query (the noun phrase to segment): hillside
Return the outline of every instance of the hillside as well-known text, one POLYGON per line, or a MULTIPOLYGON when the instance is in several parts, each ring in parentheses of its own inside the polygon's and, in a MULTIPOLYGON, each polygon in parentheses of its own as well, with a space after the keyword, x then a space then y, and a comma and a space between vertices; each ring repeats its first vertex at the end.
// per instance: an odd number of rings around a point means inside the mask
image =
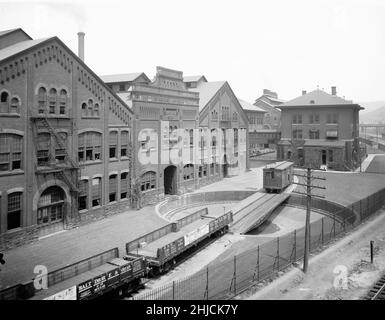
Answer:
POLYGON ((385 123, 385 102, 384 105, 375 110, 360 114, 360 122, 363 123, 385 123))

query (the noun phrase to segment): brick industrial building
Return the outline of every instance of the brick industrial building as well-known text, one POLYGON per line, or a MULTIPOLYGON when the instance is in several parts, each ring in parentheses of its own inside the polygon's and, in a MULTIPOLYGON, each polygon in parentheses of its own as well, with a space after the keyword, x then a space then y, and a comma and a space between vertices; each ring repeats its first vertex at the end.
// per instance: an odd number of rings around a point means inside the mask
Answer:
POLYGON ((337 96, 336 87, 332 87, 331 94, 318 89, 308 93, 303 90, 302 95, 279 106, 282 111, 281 116, 281 139, 278 144, 277 157, 280 160, 293 160, 300 165, 316 167, 326 166, 330 169, 339 170, 349 170, 356 166, 359 160, 359 111, 363 109, 360 105, 354 103, 337 96))
POLYGON ((227 175, 237 174, 247 169, 247 118, 227 82, 202 84, 197 86, 183 78, 182 72, 159 67, 153 82, 143 73, 104 79, 108 85, 84 63, 84 33, 79 33, 79 55, 74 54, 59 38, 33 39, 21 29, 0 32, 0 248, 8 248, 63 229, 68 228, 151 202, 159 201, 167 194, 179 194, 220 179, 227 175), (190 163, 171 164, 167 163, 147 164, 140 161, 140 155, 146 157, 154 154, 161 158, 161 150, 170 156, 177 145, 183 154, 190 153, 190 163), (238 161, 232 162, 228 157, 235 153, 238 161), (150 136, 149 131, 154 131, 157 135, 156 141, 150 136), (217 154, 211 150, 221 150, 217 154))

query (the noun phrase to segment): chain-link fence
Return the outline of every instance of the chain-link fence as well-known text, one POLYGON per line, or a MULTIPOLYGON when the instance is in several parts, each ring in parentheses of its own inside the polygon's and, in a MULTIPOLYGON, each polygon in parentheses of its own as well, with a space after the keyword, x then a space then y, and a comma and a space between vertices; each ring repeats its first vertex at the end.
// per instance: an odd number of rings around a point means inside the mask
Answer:
MULTIPOLYGON (((284 236, 275 238, 256 247, 219 263, 213 263, 191 276, 184 279, 178 280, 134 296, 134 300, 160 300, 173 299, 177 300, 216 299, 230 299, 254 284, 269 278, 279 271, 284 269, 302 258, 304 254, 305 228, 303 227, 284 236)), ((310 228, 310 253, 321 248, 333 240, 361 223, 382 207, 385 203, 385 188, 368 197, 355 203, 348 207, 344 207, 335 203, 320 199, 313 199, 311 209, 325 214, 322 218, 311 223, 310 228)), ((305 196, 292 195, 286 204, 293 206, 304 207, 306 202, 305 196)))

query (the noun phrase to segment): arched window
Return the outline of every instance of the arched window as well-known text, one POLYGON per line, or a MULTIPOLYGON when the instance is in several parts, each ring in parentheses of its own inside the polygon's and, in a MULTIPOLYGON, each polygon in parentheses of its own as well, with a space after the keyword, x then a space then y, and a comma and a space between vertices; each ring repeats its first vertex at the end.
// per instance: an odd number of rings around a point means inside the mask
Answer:
POLYGON ((15 114, 19 113, 19 108, 20 102, 19 104, 19 99, 15 97, 14 96, 11 100, 10 111, 10 113, 15 113, 15 114))
POLYGON ((92 184, 91 188, 92 192, 92 207, 100 206, 101 205, 102 193, 102 178, 98 177, 92 179, 92 184))
POLYGON ((93 116, 93 101, 90 99, 88 102, 88 107, 87 116, 93 116))
POLYGON ((120 199, 125 199, 128 197, 129 181, 128 176, 128 172, 122 172, 120 176, 120 183, 121 191, 120 189, 121 195, 120 199))
POLYGON ((109 202, 113 202, 117 200, 117 174, 113 174, 109 176, 109 202))
POLYGON ((38 224, 42 224, 61 221, 64 217, 65 203, 65 194, 62 188, 55 186, 51 186, 44 191, 41 195, 38 203, 37 222, 38 224))
POLYGON ((0 134, 0 171, 10 171, 14 170, 21 169, 22 165, 22 160, 23 140, 22 136, 14 134, 0 134))
POLYGON ((86 132, 79 134, 78 149, 78 162, 90 161, 101 160, 102 158, 101 154, 102 142, 102 134, 97 132, 86 132))
POLYGON ((194 165, 192 164, 186 164, 183 169, 183 174, 184 180, 190 180, 194 178, 194 165))
POLYGON ((21 227, 22 207, 22 192, 16 192, 8 194, 7 223, 7 229, 9 230, 21 227))
POLYGON ((56 113, 56 109, 57 93, 56 89, 52 88, 49 92, 49 114, 54 114, 56 113))
POLYGON ((121 148, 120 156, 123 157, 127 157, 128 155, 128 154, 129 136, 128 131, 123 131, 122 130, 121 135, 120 150, 121 148))
POLYGON ((44 87, 40 87, 38 91, 38 112, 41 113, 45 113, 46 111, 46 98, 47 100, 46 89, 44 87))
POLYGON ((62 115, 66 114, 67 97, 67 91, 63 89, 60 92, 60 98, 59 113, 62 115))
POLYGON ((153 189, 155 189, 156 185, 156 173, 152 171, 151 171, 144 173, 141 177, 141 182, 140 180, 141 186, 141 191, 145 191, 153 189))
POLYGON ((88 208, 88 180, 87 180, 84 179, 79 182, 79 186, 78 205, 78 210, 84 210, 88 208))
POLYGON ((117 158, 117 154, 118 136, 118 132, 116 131, 112 131, 110 132, 109 133, 109 157, 110 159, 117 158))
POLYGON ((9 94, 7 92, 3 91, 0 96, 0 113, 9 113, 9 94))
POLYGON ((99 117, 99 105, 97 102, 94 106, 94 115, 95 117, 99 117))
POLYGON ((84 103, 82 105, 82 111, 81 109, 82 113, 82 117, 86 117, 87 115, 87 105, 88 104, 84 103))

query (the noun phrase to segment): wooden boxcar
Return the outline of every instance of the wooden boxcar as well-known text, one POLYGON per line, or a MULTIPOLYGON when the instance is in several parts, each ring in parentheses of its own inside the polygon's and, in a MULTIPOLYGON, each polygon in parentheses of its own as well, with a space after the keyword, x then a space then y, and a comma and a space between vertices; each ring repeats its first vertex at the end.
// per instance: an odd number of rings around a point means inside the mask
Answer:
POLYGON ((293 162, 283 161, 267 165, 263 170, 263 186, 266 192, 275 192, 279 193, 280 192, 293 182, 293 162))

